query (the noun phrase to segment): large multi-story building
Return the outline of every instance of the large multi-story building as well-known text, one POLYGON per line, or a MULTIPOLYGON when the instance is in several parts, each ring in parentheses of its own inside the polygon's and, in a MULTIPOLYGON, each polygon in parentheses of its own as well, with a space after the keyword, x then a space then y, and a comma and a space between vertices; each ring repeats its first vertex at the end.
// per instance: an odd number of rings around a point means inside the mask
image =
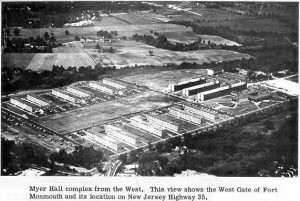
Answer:
POLYGON ((155 126, 164 128, 168 130, 178 132, 180 129, 180 125, 177 123, 164 118, 162 116, 158 115, 147 114, 147 120, 152 124, 155 126))
POLYGON ((236 84, 229 85, 222 87, 217 88, 207 91, 197 94, 197 99, 200 101, 204 101, 218 97, 223 96, 229 94, 233 91, 237 91, 247 89, 247 83, 243 82, 238 82, 240 83, 234 83, 236 84))
POLYGON ((16 97, 11 97, 10 99, 10 103, 27 111, 31 112, 35 112, 39 110, 39 109, 36 105, 29 102, 28 102, 16 97))
POLYGON ((206 82, 206 78, 192 78, 192 79, 174 84, 169 85, 169 89, 173 92, 176 92, 184 89, 187 88, 202 84, 206 82))
POLYGON ((163 133, 163 129, 156 127, 150 123, 146 121, 146 118, 142 117, 144 116, 138 115, 136 116, 135 116, 131 118, 130 119, 131 124, 136 127, 144 130, 159 136, 162 137, 163 133))
POLYGON ((104 77, 103 82, 104 84, 114 87, 118 89, 124 89, 128 87, 129 87, 130 84, 128 82, 122 81, 116 78, 115 79, 105 78, 104 77))
POLYGON ((79 99, 79 98, 72 95, 68 93, 67 92, 60 89, 52 89, 52 94, 55 95, 55 96, 63 99, 74 103, 78 101, 79 99))
POLYGON ((183 89, 182 91, 182 95, 185 96, 189 96, 196 95, 198 93, 209 90, 217 88, 220 86, 220 82, 219 81, 215 81, 215 82, 206 83, 199 85, 183 89))
POLYGON ((52 103, 52 102, 48 100, 33 94, 27 94, 27 99, 32 102, 36 104, 40 107, 47 108, 45 107, 50 107, 52 103))
POLYGON ((225 71, 221 68, 214 68, 210 69, 207 69, 207 74, 210 75, 216 75, 221 74, 225 71))
POLYGON ((118 139, 126 142, 130 144, 136 145, 140 143, 140 138, 125 131, 120 128, 119 128, 115 126, 109 125, 105 125, 105 131, 108 135, 118 139))
POLYGON ((209 108, 201 107, 200 105, 200 107, 188 104, 184 104, 184 109, 189 112, 194 113, 198 115, 200 115, 208 119, 212 120, 216 120, 218 117, 218 113, 216 111, 208 109, 209 108))
POLYGON ((111 95, 114 95, 116 92, 116 88, 102 83, 101 82, 91 81, 90 83, 89 81, 89 86, 95 89, 97 89, 105 93, 107 93, 111 95))
POLYGON ((169 109, 169 113, 177 117, 177 118, 181 118, 188 121, 199 124, 203 123, 203 117, 199 115, 189 112, 185 110, 183 110, 177 107, 172 107, 169 109))
POLYGON ((115 139, 109 136, 105 135, 101 133, 98 133, 96 134, 89 131, 82 131, 87 135, 83 137, 90 141, 96 144, 98 143, 103 146, 106 146, 114 150, 114 151, 118 151, 121 147, 119 142, 115 139))
POLYGON ((71 86, 67 86, 67 88, 66 88, 68 92, 70 92, 81 98, 90 98, 94 97, 94 94, 93 93, 83 89, 77 87, 71 86))

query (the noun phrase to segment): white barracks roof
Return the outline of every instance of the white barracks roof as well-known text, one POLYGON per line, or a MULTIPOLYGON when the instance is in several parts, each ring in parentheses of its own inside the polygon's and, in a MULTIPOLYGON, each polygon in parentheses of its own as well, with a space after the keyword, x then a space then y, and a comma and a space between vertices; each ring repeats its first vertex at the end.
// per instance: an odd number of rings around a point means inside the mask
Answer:
POLYGON ((77 90, 90 95, 94 95, 92 92, 82 89, 78 87, 72 86, 66 86, 69 87, 73 89, 77 90))
POLYGON ((93 83, 97 85, 102 86, 109 89, 116 90, 116 88, 109 85, 107 85, 101 82, 94 81, 90 81, 90 83, 93 83))

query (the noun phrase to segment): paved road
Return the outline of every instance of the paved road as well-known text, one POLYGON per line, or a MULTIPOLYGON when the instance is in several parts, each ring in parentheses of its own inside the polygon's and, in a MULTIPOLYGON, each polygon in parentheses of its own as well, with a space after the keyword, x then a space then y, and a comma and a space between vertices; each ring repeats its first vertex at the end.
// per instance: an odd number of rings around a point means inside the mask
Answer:
POLYGON ((116 172, 122 163, 122 161, 118 160, 116 161, 114 161, 105 174, 105 176, 115 176, 116 172))

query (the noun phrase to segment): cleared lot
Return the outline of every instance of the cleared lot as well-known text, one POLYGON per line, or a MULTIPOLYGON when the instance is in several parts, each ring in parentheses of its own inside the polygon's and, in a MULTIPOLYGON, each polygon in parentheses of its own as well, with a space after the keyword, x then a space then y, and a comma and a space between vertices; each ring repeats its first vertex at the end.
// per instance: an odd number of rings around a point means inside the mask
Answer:
POLYGON ((185 70, 166 71, 150 74, 144 74, 126 77, 122 78, 123 79, 130 82, 149 87, 151 89, 156 90, 163 91, 167 90, 168 86, 168 85, 187 80, 194 77, 201 77, 205 76, 207 71, 206 70, 192 69, 189 69, 185 70))
POLYGON ((106 48, 113 47, 116 53, 98 53, 98 49, 86 49, 92 57, 103 66, 114 66, 118 68, 129 66, 142 65, 156 65, 161 66, 169 64, 174 64, 178 65, 184 62, 196 63, 200 64, 204 62, 219 61, 240 59, 243 58, 248 58, 252 57, 249 55, 227 50, 202 50, 181 52, 179 51, 171 51, 153 47, 140 42, 130 41, 120 41, 109 44, 100 43, 100 47, 106 48), (153 56, 150 56, 149 51, 153 51, 153 56))
POLYGON ((136 112, 149 110, 171 105, 174 100, 172 98, 156 92, 149 91, 144 93, 138 94, 128 97, 93 105, 87 106, 63 113, 57 114, 50 116, 40 118, 40 123, 60 133, 66 133, 71 132, 85 128, 90 127, 96 124, 99 124, 104 121, 122 116, 122 115, 136 112))
POLYGON ((89 66, 94 67, 96 64, 92 58, 86 53, 74 53, 70 54, 66 53, 37 53, 33 58, 29 64, 26 69, 28 69, 36 71, 48 70, 52 70, 53 65, 63 66, 66 68, 70 66, 75 67, 85 66, 89 66))

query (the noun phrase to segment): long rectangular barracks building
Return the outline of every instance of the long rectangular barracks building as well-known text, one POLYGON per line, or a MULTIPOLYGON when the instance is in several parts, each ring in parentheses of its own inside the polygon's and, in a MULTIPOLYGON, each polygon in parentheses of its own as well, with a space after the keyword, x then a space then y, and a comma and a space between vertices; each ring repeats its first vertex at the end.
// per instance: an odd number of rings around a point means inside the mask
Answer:
POLYGON ((101 134, 103 133, 96 132, 93 130, 84 131, 84 133, 88 136, 89 140, 94 142, 97 143, 101 144, 102 146, 106 146, 114 150, 114 151, 118 151, 121 148, 120 143, 120 142, 113 138, 107 135, 101 134))
POLYGON ((197 99, 200 101, 204 101, 218 97, 223 96, 229 94, 233 91, 237 91, 247 89, 247 83, 243 82, 238 82, 240 83, 234 83, 236 84, 229 85, 222 87, 217 88, 197 94, 197 99))
POLYGON ((89 84, 89 86, 95 89, 97 89, 103 92, 107 93, 111 95, 114 95, 116 92, 116 88, 109 85, 104 84, 100 82, 92 81, 90 81, 89 84))
POLYGON ((218 113, 216 111, 212 110, 209 109, 204 107, 191 105, 189 104, 185 104, 183 105, 185 110, 189 112, 194 113, 198 115, 200 115, 208 119, 212 120, 216 120, 218 117, 218 113))
POLYGON ((182 90, 186 88, 192 87, 197 85, 202 84, 206 82, 206 78, 202 78, 204 77, 200 78, 193 78, 189 80, 177 83, 178 84, 173 84, 169 85, 169 89, 173 92, 176 92, 182 90))
POLYGON ((199 124, 203 123, 203 117, 201 115, 197 115, 193 113, 181 109, 176 107, 172 107, 169 109, 169 113, 175 116, 191 122, 199 124))
POLYGON ((114 137, 118 139, 126 142, 130 144, 136 145, 140 143, 140 138, 125 131, 120 128, 110 125, 105 125, 105 132, 110 136, 114 137))
POLYGON ((220 82, 218 81, 214 81, 216 82, 211 82, 202 84, 195 86, 183 89, 182 91, 182 95, 185 96, 189 96, 196 95, 198 93, 213 89, 220 87, 220 82))
POLYGON ((67 88, 66 88, 68 92, 70 92, 80 97, 81 98, 90 98, 94 97, 94 94, 93 93, 83 89, 77 87, 71 86, 67 86, 67 88))
POLYGON ((78 101, 79 99, 79 98, 74 96, 63 90, 59 89, 52 89, 52 92, 51 93, 57 97, 61 98, 63 99, 74 103, 78 101))
POLYGON ((180 129, 180 125, 177 123, 166 119, 159 115, 146 114, 148 115, 146 115, 148 121, 155 126, 161 127, 166 129, 172 131, 178 132, 180 129))
POLYGON ((104 84, 114 87, 118 89, 125 89, 125 88, 134 86, 134 84, 128 82, 115 78, 114 79, 108 78, 104 78, 103 80, 103 84, 104 84))
POLYGON ((27 111, 32 112, 38 111, 39 109, 36 105, 29 102, 28 102, 16 97, 11 97, 10 99, 10 103, 19 107, 27 111))
POLYGON ((130 123, 134 126, 141 129, 149 132, 159 136, 162 137, 163 133, 163 131, 164 129, 156 127, 152 124, 148 122, 147 123, 145 116, 144 118, 140 115, 136 115, 138 116, 135 116, 131 118, 130 119, 130 123))
POLYGON ((28 100, 33 102, 38 105, 40 106, 38 107, 50 107, 52 103, 52 102, 48 100, 38 96, 34 94, 27 94, 27 98, 28 100))

